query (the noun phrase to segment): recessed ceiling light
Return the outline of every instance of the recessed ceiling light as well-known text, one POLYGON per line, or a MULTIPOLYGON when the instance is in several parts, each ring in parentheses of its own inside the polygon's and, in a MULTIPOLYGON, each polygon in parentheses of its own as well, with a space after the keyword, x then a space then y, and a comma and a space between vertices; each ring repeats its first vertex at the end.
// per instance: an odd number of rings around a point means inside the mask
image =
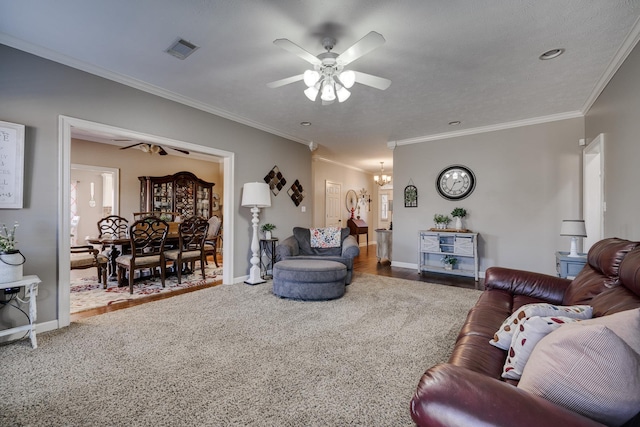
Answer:
POLYGON ((560 48, 556 49, 552 49, 541 54, 539 58, 541 60, 548 60, 553 59, 559 56, 564 53, 564 49, 560 48))
POLYGON ((453 126, 457 126, 461 124, 461 121, 452 121, 448 123, 448 125, 453 126))
POLYGON ((302 121, 300 124, 300 125, 305 126, 311 126, 311 122, 307 121, 302 121))

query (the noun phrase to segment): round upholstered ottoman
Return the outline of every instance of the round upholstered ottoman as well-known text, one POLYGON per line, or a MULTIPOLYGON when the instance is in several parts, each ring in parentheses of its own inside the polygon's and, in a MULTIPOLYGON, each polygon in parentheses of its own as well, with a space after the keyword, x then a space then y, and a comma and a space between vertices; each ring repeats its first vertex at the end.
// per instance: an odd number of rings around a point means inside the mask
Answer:
POLYGON ((277 262, 273 268, 273 294, 285 298, 304 300, 329 300, 339 298, 345 294, 345 281, 347 273, 346 266, 340 262, 314 259, 304 259, 298 260, 290 259, 277 262))

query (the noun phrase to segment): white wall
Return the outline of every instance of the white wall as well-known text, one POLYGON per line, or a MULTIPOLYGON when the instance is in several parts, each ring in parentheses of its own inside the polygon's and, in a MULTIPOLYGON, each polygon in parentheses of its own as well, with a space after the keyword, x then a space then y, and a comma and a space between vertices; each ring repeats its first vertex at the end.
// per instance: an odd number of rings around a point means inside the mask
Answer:
MULTIPOLYGON (((370 244, 375 241, 375 229, 378 221, 377 208, 377 186, 373 182, 373 176, 367 172, 351 167, 317 158, 314 158, 312 163, 313 171, 313 187, 312 196, 315 201, 313 211, 313 227, 325 227, 325 181, 330 181, 341 184, 342 224, 345 228, 350 215, 346 208, 345 197, 348 190, 353 190, 359 195, 361 190, 365 189, 372 199, 369 212, 369 203, 360 210, 361 219, 367 223, 370 244)), ((359 238, 360 245, 365 245, 367 240, 366 235, 362 234, 359 238)))
POLYGON ((638 221, 638 212, 640 208, 638 185, 640 181, 640 169, 638 165, 640 157, 640 82, 638 78, 640 74, 640 46, 636 46, 603 91, 587 114, 585 123, 587 142, 590 142, 600 134, 604 134, 605 147, 604 151, 605 165, 604 183, 605 187, 604 194, 606 205, 604 232, 605 237, 617 237, 640 241, 640 221, 638 221))
MULTIPOLYGON (((25 274, 37 274, 42 280, 38 296, 38 323, 49 322, 58 318, 58 240, 70 236, 60 236, 57 228, 60 205, 68 202, 59 198, 60 157, 58 119, 62 115, 156 136, 224 150, 235 154, 235 167, 233 174, 236 194, 229 195, 233 201, 235 243, 233 277, 246 276, 250 266, 251 212, 240 206, 242 183, 261 180, 276 163, 285 172, 290 182, 298 178, 303 185, 311 185, 311 153, 306 146, 199 110, 4 46, 0 44, 0 120, 26 125, 25 149, 24 208, 0 210, 0 223, 20 222, 18 237, 20 248, 27 260, 24 268, 25 274)), ((261 221, 273 222, 280 228, 288 227, 293 223, 310 226, 313 199, 306 201, 311 208, 305 214, 296 208, 284 192, 272 201, 272 207, 261 212, 261 221)), ((23 321, 20 313, 13 315, 4 310, 0 315, 0 321, 7 325, 23 321)))
POLYGON ((394 213, 393 265, 417 266, 418 230, 434 227, 432 219, 435 213, 450 214, 454 207, 464 207, 468 213, 464 226, 479 233, 480 271, 494 265, 555 274, 555 250, 568 250, 569 240, 558 236, 562 219, 579 218, 581 210, 581 147, 577 144, 584 131, 582 118, 554 122, 417 144, 398 146, 394 152, 394 213), (455 164, 461 164, 470 168, 476 175, 476 190, 465 200, 454 202, 443 199, 436 191, 435 180, 443 168, 455 164), (404 208, 403 199, 404 184, 412 180, 418 190, 418 208, 404 208))

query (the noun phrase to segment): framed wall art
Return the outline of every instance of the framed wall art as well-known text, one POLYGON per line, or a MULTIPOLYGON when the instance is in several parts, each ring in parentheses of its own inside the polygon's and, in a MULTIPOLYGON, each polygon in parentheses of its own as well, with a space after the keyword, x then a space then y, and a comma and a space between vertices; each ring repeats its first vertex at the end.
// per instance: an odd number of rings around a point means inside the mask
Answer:
POLYGON ((404 188, 404 199, 405 207, 417 207, 418 205, 418 192, 416 186, 412 184, 410 184, 404 188))
POLYGON ((11 208, 18 209, 23 208, 23 185, 24 163, 24 148, 25 126, 23 125, 0 121, 0 208, 11 208))

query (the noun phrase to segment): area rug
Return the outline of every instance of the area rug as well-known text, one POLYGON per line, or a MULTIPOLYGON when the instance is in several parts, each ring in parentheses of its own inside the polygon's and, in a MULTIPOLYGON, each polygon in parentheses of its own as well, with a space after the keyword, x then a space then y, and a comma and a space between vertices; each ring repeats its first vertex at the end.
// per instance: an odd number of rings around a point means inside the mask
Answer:
POLYGON ((176 290, 211 283, 222 278, 222 267, 216 267, 212 264, 205 266, 205 275, 204 280, 199 269, 194 273, 182 276, 181 284, 178 284, 177 275, 166 276, 164 289, 159 278, 137 279, 134 284, 134 294, 129 294, 129 286, 119 287, 116 281, 108 281, 108 286, 105 290, 95 275, 72 280, 70 284, 70 312, 75 313, 86 310, 141 298, 152 294, 172 292, 176 290))
POLYGON ((216 286, 84 319, 64 329, 38 334, 39 348, 32 350, 27 339, 0 346, 0 357, 4 365, 0 395, 0 425, 23 426, 284 426, 412 426, 408 405, 423 372, 432 365, 446 361, 468 311, 480 296, 480 291, 358 273, 342 298, 323 302, 304 302, 281 299, 273 295, 271 282, 254 286, 240 284, 216 286))

